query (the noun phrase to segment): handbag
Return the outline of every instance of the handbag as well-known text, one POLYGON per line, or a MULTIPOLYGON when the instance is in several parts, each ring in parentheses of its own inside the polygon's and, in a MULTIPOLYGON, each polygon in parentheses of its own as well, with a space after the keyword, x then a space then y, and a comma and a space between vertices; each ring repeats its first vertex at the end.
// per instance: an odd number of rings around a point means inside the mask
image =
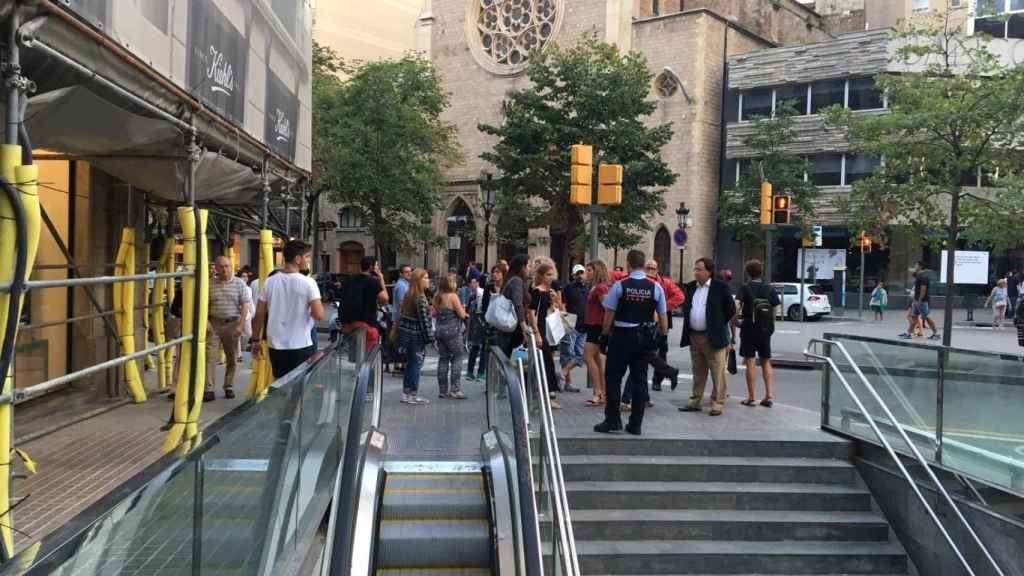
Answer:
POLYGON ((545 333, 545 344, 548 346, 555 346, 559 344, 566 333, 566 327, 562 317, 561 312, 557 309, 555 309, 545 317, 546 332, 545 333))
POLYGON ((727 369, 728 373, 733 375, 737 374, 738 370, 737 365, 737 357, 735 349, 731 348, 728 353, 727 369))
POLYGON ((503 295, 496 295, 491 299, 485 315, 485 320, 488 324, 501 332, 508 333, 514 332, 518 324, 518 321, 512 301, 503 295))

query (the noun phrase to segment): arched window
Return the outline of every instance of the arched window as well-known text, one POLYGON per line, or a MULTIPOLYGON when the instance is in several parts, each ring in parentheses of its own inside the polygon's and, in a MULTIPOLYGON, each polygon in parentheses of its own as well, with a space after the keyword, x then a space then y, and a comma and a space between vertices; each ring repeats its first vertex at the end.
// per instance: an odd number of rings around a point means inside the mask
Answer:
POLYGON ((364 228, 362 220, 362 214, 358 208, 352 206, 343 208, 339 212, 339 228, 342 230, 361 230, 364 228))
POLYGON ((655 78, 655 89, 660 97, 664 98, 668 98, 674 95, 679 90, 679 81, 676 75, 668 71, 664 71, 655 78))

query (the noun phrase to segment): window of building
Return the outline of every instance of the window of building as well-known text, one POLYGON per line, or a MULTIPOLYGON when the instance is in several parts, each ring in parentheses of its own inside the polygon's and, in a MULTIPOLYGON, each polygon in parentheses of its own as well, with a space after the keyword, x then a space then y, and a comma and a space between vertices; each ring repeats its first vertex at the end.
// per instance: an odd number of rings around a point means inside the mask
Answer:
POLYGON ((1024 38, 1024 14, 1012 14, 1007 21, 1007 29, 1006 38, 1019 39, 1024 38))
POLYGON ((918 12, 925 11, 929 10, 929 0, 914 0, 914 11, 918 12))
POLYGON ((769 117, 772 112, 772 90, 769 88, 758 88, 760 89, 746 90, 742 92, 741 103, 741 121, 749 121, 755 116, 769 117))
POLYGON ((739 121, 739 90, 729 89, 726 94, 725 116, 725 120, 727 123, 739 121))
POLYGON ((879 156, 871 154, 851 154, 846 156, 845 167, 846 171, 845 184, 850 185, 854 182, 870 177, 881 164, 881 160, 879 156))
POLYGON ((735 159, 726 159, 724 162, 722 174, 722 188, 725 190, 731 190, 735 188, 738 180, 738 161, 735 159))
POLYGON ((169 7, 168 0, 140 0, 139 5, 140 10, 145 18, 158 29, 166 33, 168 29, 169 13, 169 7))
POLYGON ((848 107, 852 110, 862 110, 879 109, 884 107, 884 102, 882 93, 876 86, 873 78, 857 78, 849 80, 849 84, 848 107))
POLYGON ((843 168, 843 154, 828 153, 815 155, 811 157, 809 181, 818 186, 837 186, 842 184, 843 168))
POLYGON ((1002 13, 1005 8, 1005 0, 978 0, 977 2, 976 13, 978 17, 990 16, 1002 13))
POLYGON ((358 209, 353 207, 347 207, 339 210, 339 226, 341 229, 352 230, 360 229, 364 226, 361 220, 361 215, 358 209))
POLYGON ((836 104, 842 106, 845 102, 845 80, 827 80, 815 82, 811 85, 811 106, 812 114, 818 113, 823 109, 836 104))
POLYGON ((974 21, 974 31, 976 35, 982 33, 990 35, 995 38, 1004 38, 1006 33, 1006 22, 1000 17, 991 17, 987 18, 979 18, 974 21))
POLYGON ((742 159, 738 161, 738 180, 748 176, 752 174, 755 168, 753 160, 749 159, 742 159))
POLYGON ((1012 11, 1019 11, 1024 10, 1024 0, 1010 0, 1009 5, 1009 9, 1012 13, 1012 11))
POLYGON ((659 96, 663 98, 668 98, 674 95, 679 90, 679 83, 677 77, 673 74, 666 71, 658 75, 655 80, 655 88, 659 96))
POLYGON ((951 0, 950 3, 950 7, 953 8, 958 8, 962 7, 962 0, 951 0))
POLYGON ((961 186, 970 187, 974 187, 978 186, 979 182, 979 174, 977 170, 972 172, 967 172, 962 175, 960 183, 961 186))
POLYGON ((804 84, 793 85, 778 87, 775 94, 776 108, 780 106, 782 102, 788 101, 793 103, 795 109, 796 115, 804 115, 808 113, 808 86, 804 84))

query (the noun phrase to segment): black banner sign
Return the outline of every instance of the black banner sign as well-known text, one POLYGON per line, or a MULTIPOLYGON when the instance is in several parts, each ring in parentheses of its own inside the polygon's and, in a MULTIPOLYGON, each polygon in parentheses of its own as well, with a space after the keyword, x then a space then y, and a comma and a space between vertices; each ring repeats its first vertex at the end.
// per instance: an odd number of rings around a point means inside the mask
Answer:
POLYGON ((264 139, 268 147, 290 160, 294 160, 296 147, 296 132, 298 125, 298 110, 299 104, 297 96, 268 68, 267 76, 264 139))
POLYGON ((211 1, 192 1, 190 5, 188 41, 188 91, 206 105, 239 125, 243 123, 245 104, 245 88, 249 43, 211 1))

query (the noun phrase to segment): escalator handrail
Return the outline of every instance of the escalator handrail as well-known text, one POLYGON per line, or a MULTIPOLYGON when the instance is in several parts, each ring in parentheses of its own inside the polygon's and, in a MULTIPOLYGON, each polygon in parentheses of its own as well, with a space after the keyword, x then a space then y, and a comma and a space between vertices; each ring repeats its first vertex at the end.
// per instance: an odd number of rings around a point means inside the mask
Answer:
MULTIPOLYGON (((26 549, 0 567, 0 576, 11 576, 27 574, 48 574, 56 570, 77 552, 88 540, 93 528, 144 491, 155 491, 165 486, 181 473, 191 467, 211 448, 222 441, 222 437, 246 424, 248 412, 267 400, 256 401, 249 399, 202 429, 203 441, 182 457, 175 451, 169 452, 111 491, 71 519, 60 528, 44 538, 36 545, 26 549)), ((309 377, 346 340, 340 339, 324 349, 310 361, 302 364, 273 383, 267 395, 288 393, 294 397, 305 385, 309 377)))
MULTIPOLYGON (((531 451, 528 430, 528 410, 524 392, 525 382, 521 373, 517 374, 516 368, 498 346, 492 346, 490 353, 496 359, 494 365, 501 366, 513 421, 513 450, 516 462, 516 494, 522 531, 519 535, 518 547, 522 549, 525 566, 523 572, 528 576, 539 576, 543 574, 539 517, 533 492, 534 483, 531 451)), ((496 402, 498 390, 498 378, 488 371, 487 387, 488 405, 487 422, 490 430, 500 431, 496 416, 496 402)))
POLYGON ((334 513, 330 523, 334 534, 328 543, 329 551, 327 573, 334 575, 347 575, 355 537, 354 524, 359 503, 359 492, 356 488, 362 476, 362 463, 368 445, 364 443, 363 417, 371 374, 374 379, 374 395, 370 426, 365 430, 368 434, 376 429, 380 422, 382 370, 381 346, 377 344, 370 352, 360 370, 353 396, 345 441, 345 446, 336 493, 337 500, 332 507, 334 513))
POLYGON ((561 463, 560 454, 549 396, 549 388, 541 354, 533 332, 528 332, 530 343, 528 350, 535 378, 534 382, 539 406, 540 422, 543 439, 542 445, 546 447, 548 470, 552 483, 553 510, 555 517, 551 520, 557 523, 560 542, 563 551, 562 562, 563 573, 569 576, 579 576, 580 572, 566 489, 561 463))

